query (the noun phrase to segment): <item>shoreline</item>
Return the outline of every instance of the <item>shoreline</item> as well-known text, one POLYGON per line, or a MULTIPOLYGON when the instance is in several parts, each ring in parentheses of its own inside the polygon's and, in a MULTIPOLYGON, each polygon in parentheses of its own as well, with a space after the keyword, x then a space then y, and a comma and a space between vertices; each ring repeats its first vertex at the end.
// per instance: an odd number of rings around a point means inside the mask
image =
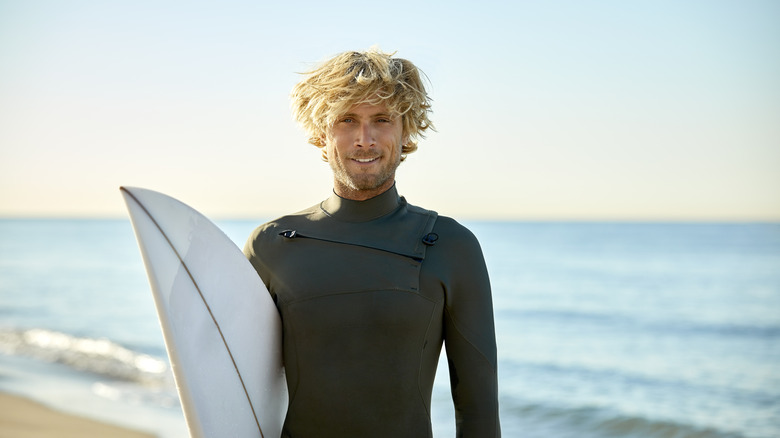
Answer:
POLYGON ((171 394, 160 395, 141 386, 70 368, 65 365, 28 357, 9 355, 0 352, 0 438, 20 437, 35 438, 52 437, 101 436, 121 438, 180 438, 189 436, 183 416, 177 405, 171 405, 171 394), (86 423, 95 423, 105 426, 95 430, 86 423))
POLYGON ((112 438, 155 438, 154 434, 135 430, 59 411, 31 399, 22 396, 0 391, 0 434, 0 438, 42 438, 57 437, 68 438, 72 437, 97 436, 112 438))

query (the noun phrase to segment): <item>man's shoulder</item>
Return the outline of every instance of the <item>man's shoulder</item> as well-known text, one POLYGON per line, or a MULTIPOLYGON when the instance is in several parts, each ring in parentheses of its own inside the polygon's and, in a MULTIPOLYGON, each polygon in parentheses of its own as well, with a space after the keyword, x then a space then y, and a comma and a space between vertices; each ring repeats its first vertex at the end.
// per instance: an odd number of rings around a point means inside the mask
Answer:
POLYGON ((457 252, 475 249, 480 247, 479 241, 473 232, 469 228, 453 218, 448 216, 439 215, 432 231, 438 235, 438 245, 446 246, 450 251, 457 252))
POLYGON ((452 217, 440 214, 433 210, 430 210, 416 205, 408 204, 408 211, 418 214, 431 215, 437 218, 433 230, 433 232, 468 238, 474 238, 473 233, 465 226, 452 217))
POLYGON ((438 231, 457 234, 464 233, 471 233, 468 229, 453 218, 445 215, 442 215, 433 210, 425 209, 425 208, 409 204, 408 206, 408 210, 413 213, 429 215, 436 217, 436 223, 435 221, 434 231, 438 231))

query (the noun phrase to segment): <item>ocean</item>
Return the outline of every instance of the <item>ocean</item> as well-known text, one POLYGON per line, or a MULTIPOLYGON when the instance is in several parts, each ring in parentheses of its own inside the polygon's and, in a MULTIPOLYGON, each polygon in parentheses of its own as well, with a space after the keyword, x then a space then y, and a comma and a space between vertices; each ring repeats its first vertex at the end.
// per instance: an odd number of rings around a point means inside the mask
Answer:
MULTIPOLYGON (((609 223, 587 222, 464 222, 481 241, 492 280, 499 356, 499 379, 502 429, 505 437, 544 438, 599 438, 622 437, 665 438, 780 438, 780 223, 609 223)), ((163 438, 187 437, 140 254, 128 220, 29 220, 1 219, 0 224, 0 390, 30 397, 59 409, 154 432, 163 438)), ((432 414, 436 438, 454 436, 454 420, 445 367, 440 367, 434 391, 432 414)), ((239 246, 260 221, 216 221, 239 246)))

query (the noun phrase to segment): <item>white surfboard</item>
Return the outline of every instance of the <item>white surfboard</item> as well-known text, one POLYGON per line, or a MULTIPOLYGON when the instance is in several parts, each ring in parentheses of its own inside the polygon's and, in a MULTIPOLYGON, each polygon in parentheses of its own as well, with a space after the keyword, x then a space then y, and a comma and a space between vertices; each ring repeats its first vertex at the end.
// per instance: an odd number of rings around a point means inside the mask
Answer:
POLYGON ((177 200, 160 193, 145 189, 121 187, 127 205, 146 268, 185 417, 191 437, 246 437, 279 438, 287 402, 287 395, 281 359, 281 321, 275 305, 258 275, 241 251, 219 228, 200 213, 177 200))

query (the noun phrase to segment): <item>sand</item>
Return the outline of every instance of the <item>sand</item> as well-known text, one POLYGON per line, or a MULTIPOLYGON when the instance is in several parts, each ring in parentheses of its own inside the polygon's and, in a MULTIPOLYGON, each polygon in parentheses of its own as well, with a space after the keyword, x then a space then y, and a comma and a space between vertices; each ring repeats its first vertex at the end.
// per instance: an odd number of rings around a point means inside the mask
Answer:
POLYGON ((0 393, 0 438, 72 438, 94 437, 117 438, 151 438, 155 435, 135 431, 97 421, 55 411, 43 405, 18 396, 0 393))

